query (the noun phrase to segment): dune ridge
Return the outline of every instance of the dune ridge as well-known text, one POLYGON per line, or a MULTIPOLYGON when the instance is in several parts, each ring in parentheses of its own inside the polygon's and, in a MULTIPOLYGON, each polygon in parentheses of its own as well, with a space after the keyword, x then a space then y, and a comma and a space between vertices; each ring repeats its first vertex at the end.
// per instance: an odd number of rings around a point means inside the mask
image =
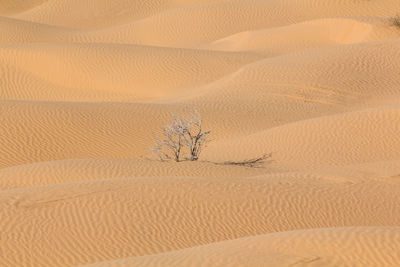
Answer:
POLYGON ((11 66, 17 70, 11 74, 5 74, 4 83, 10 85, 5 93, 12 99, 35 100, 47 100, 86 101, 98 99, 100 101, 144 100, 162 97, 187 87, 199 85, 206 83, 235 71, 241 66, 261 58, 256 55, 242 53, 214 52, 138 46, 111 44, 28 44, 26 45, 8 45, 0 47, 0 52, 7 71, 11 66), (34 95, 40 99, 26 96, 33 88, 26 92, 26 84, 34 84, 38 82, 34 95), (149 72, 153 73, 152 78, 145 75, 149 72), (85 78, 89 75, 93 77, 92 81, 85 78), (36 67, 39 60, 41 64, 41 68, 36 67), (85 58, 85 62, 81 62, 81 58, 85 58))

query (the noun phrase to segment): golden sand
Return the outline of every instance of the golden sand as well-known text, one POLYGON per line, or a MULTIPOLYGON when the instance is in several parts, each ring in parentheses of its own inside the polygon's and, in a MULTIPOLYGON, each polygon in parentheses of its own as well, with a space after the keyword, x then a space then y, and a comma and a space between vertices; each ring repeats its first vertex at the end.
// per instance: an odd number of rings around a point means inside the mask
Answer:
POLYGON ((396 0, 145 0, 2 0, 0 7, 0 266, 371 266, 399 266, 400 260, 400 30, 389 22, 400 11, 400 2, 396 0), (195 106, 202 115, 205 128, 212 130, 212 141, 197 162, 160 162, 146 159, 154 142, 152 133, 170 120, 171 113, 179 114, 195 106), (272 161, 258 168, 217 164, 228 161, 240 161, 256 157, 272 152, 272 161))

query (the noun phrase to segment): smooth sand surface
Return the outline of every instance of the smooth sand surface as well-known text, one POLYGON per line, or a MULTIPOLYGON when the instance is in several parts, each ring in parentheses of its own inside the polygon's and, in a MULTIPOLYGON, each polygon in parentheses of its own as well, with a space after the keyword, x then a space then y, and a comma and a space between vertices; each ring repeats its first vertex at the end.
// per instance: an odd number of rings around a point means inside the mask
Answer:
POLYGON ((398 0, 113 0, 2 0, 0 7, 0 266, 399 266, 400 257, 400 28, 391 24, 391 18, 400 11, 398 0), (176 114, 183 114, 195 107, 203 116, 204 128, 212 130, 212 141, 202 154, 198 162, 161 162, 149 158, 154 141, 153 135, 176 114), (228 161, 241 161, 258 157, 272 152, 272 159, 256 167, 229 165, 228 161))

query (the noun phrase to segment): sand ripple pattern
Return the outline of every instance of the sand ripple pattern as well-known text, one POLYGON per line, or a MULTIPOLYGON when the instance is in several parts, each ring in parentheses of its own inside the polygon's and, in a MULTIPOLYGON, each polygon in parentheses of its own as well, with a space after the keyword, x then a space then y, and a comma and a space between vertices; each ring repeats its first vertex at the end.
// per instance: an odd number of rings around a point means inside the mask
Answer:
POLYGON ((400 2, 396 0, 62 0, 1 0, 0 8, 0 266, 318 266, 398 266, 400 261, 400 42, 400 29, 390 24, 390 18, 400 11, 400 2), (153 141, 153 133, 169 120, 171 113, 183 113, 193 105, 203 114, 205 128, 212 130, 214 140, 204 152, 199 162, 160 162, 148 159, 153 141), (259 169, 222 164, 227 161, 240 161, 272 152, 273 158, 259 169))

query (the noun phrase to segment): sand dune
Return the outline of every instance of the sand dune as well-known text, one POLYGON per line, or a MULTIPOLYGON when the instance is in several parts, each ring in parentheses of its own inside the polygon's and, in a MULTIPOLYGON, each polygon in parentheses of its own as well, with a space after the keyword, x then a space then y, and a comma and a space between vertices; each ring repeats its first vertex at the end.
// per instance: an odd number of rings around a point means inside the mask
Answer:
POLYGON ((335 228, 327 229, 303 230, 271 234, 211 244, 168 253, 100 263, 86 266, 163 266, 167 265, 172 266, 225 266, 229 265, 242 266, 337 266, 357 265, 372 266, 376 264, 380 266, 395 266, 400 259, 396 248, 400 243, 399 228, 395 227, 378 228, 370 227, 361 227, 357 228, 335 228), (382 245, 377 250, 375 242, 376 239, 386 239, 391 241, 382 245), (320 246, 319 242, 327 243, 329 246, 320 246))
MULTIPOLYGON (((187 108, 183 105, 150 104, 128 103, 83 103, 61 102, 19 101, 2 101, 0 107, 0 119, 2 126, 2 138, 0 138, 0 146, 3 152, 0 156, 0 167, 7 167, 37 162, 70 159, 111 158, 137 158, 150 156, 150 149, 154 144, 153 133, 157 134, 159 128, 171 119, 171 113, 182 114, 187 108)), ((218 109, 211 109, 203 113, 206 120, 205 129, 214 129, 214 137, 222 141, 228 137, 235 137, 253 132, 262 128, 263 124, 257 124, 253 121, 246 122, 236 119, 246 117, 246 110, 231 118, 230 111, 222 111, 218 109)))
POLYGON ((398 118, 400 110, 398 106, 387 107, 365 110, 297 122, 236 139, 227 141, 223 144, 217 144, 206 152, 206 157, 215 160, 228 157, 223 153, 216 153, 216 151, 229 151, 229 156, 237 159, 244 158, 250 158, 265 153, 267 149, 275 152, 274 160, 285 169, 320 168, 330 166, 387 160, 399 159, 400 141, 398 137, 400 131, 398 118))
POLYGON ((276 27, 319 18, 343 16, 392 16, 397 13, 394 7, 400 7, 399 3, 395 0, 387 0, 378 2, 359 0, 350 2, 346 1, 332 0, 321 2, 313 0, 291 1, 265 1, 261 0, 239 1, 218 0, 200 1, 196 0, 188 1, 130 1, 126 0, 112 1, 105 0, 97 1, 95 5, 91 0, 78 1, 52 0, 12 17, 24 20, 71 28, 90 29, 101 29, 98 38, 104 39, 104 34, 112 39, 119 35, 129 40, 133 37, 136 44, 171 46, 189 46, 213 41, 243 31, 276 27), (90 15, 84 15, 87 9, 91 10, 90 15), (242 23, 235 23, 238 19, 242 23), (182 24, 181 20, 187 22, 182 24))
POLYGON ((273 1, 251 0, 249 1, 229 1, 222 3, 213 3, 206 5, 193 6, 160 12, 147 18, 122 25, 112 29, 111 35, 121 35, 130 36, 134 35, 137 43, 149 45, 189 47, 214 41, 239 32, 258 29, 277 27, 318 18, 342 16, 391 16, 397 13, 391 7, 396 6, 400 7, 399 3, 394 0, 386 0, 379 3, 360 0, 350 2, 333 0, 323 2, 312 0, 296 1, 273 1), (181 21, 187 22, 183 25, 181 21))
MULTIPOLYGON (((0 117, 3 125, 0 144, 2 148, 1 163, 3 167, 35 162, 79 158, 138 158, 142 156, 148 156, 153 142, 152 132, 168 120, 169 116, 161 113, 162 106, 122 104, 87 104, 31 102, 17 102, 2 102, 0 117), (138 115, 145 112, 155 118, 151 121, 138 115)), ((238 126, 233 122, 227 125, 214 135, 219 138, 204 152, 204 159, 219 162, 229 160, 240 160, 271 152, 274 152, 274 163, 269 167, 287 170, 301 168, 318 167, 384 160, 391 160, 399 158, 398 139, 399 127, 398 121, 399 106, 394 106, 353 112, 326 117, 302 121, 254 133, 250 136, 243 131, 237 133, 237 139, 224 139, 223 131, 233 131, 238 126)), ((220 118, 210 121, 208 128, 212 129, 223 121, 229 112, 220 118)), ((257 131, 254 120, 248 124, 250 130, 257 131)))
POLYGON ((400 30, 390 19, 400 12, 399 0, 296 0, 2 0, 0 4, 0 238, 0 266, 335 266, 396 266, 400 260, 399 248, 400 132, 400 30), (172 113, 182 115, 187 114, 195 108, 203 115, 205 130, 211 130, 213 140, 204 150, 198 162, 161 162, 149 158, 155 135, 160 133, 160 127, 170 121, 172 113), (236 164, 272 152, 272 159, 255 167, 236 164))
POLYGON ((128 158, 148 155, 150 150, 144 147, 142 142, 137 141, 145 139, 149 144, 152 138, 151 133, 146 131, 159 119, 159 127, 163 117, 167 120, 166 116, 160 116, 159 112, 134 105, 124 105, 108 103, 95 105, 55 102, 30 102, 8 101, 2 103, 0 115, 2 124, 2 132, 1 145, 3 153, 1 163, 2 167, 25 164, 35 162, 77 158, 128 158), (152 122, 141 116, 142 112, 151 113, 153 118, 152 122), (145 132, 138 130, 139 125, 145 132))
POLYGON ((400 44, 397 38, 385 41, 380 41, 357 44, 333 46, 311 49, 261 60, 245 65, 237 71, 216 81, 193 89, 179 95, 168 98, 166 103, 179 103, 183 102, 207 108, 218 108, 222 110, 230 110, 234 114, 238 113, 238 106, 241 113, 251 114, 245 122, 252 121, 256 124, 262 124, 267 129, 289 123, 362 109, 376 108, 388 105, 395 105, 399 103, 399 81, 396 74, 400 63, 397 49, 400 44), (226 100, 221 103, 220 99, 226 100))
POLYGON ((286 103, 290 100, 329 105, 352 105, 370 98, 374 101, 380 98, 388 97, 392 98, 398 94, 397 90, 399 83, 396 77, 396 70, 400 63, 398 55, 399 39, 390 39, 390 40, 348 45, 333 46, 306 50, 295 53, 260 60, 245 66, 230 76, 214 85, 210 84, 200 90, 199 94, 211 94, 213 99, 219 94, 225 93, 231 97, 235 96, 236 91, 252 90, 253 94, 246 95, 246 97, 259 99, 261 94, 284 97, 286 103), (330 74, 332 73, 340 74, 340 80, 330 74), (217 93, 211 91, 216 87, 220 88, 217 93), (274 86, 278 92, 274 93, 274 86), (300 71, 306 69, 308 71, 300 71))
POLYGON ((71 1, 57 0, 51 1, 41 1, 43 3, 16 15, 16 16, 25 20, 33 21, 53 25, 57 25, 76 28, 99 28, 124 23, 128 21, 137 20, 145 18, 163 11, 188 6, 199 5, 216 2, 223 2, 229 0, 188 0, 184 1, 180 0, 169 0, 163 1, 159 0, 143 1, 117 0, 119 1, 102 0, 94 2, 90 0, 73 0, 71 1), (88 15, 87 10, 91 10, 88 15))
POLYGON ((127 178, 77 182, 3 190, 0 199, 2 222, 2 227, 7 233, 4 238, 2 265, 21 265, 25 260, 18 255, 27 255, 28 251, 32 253, 29 259, 33 265, 75 265, 98 261, 105 258, 113 259, 153 254, 237 238, 279 231, 309 228, 353 226, 397 225, 399 219, 397 213, 393 213, 399 199, 397 186, 375 182, 351 184, 344 182, 319 183, 310 181, 305 183, 303 178, 294 176, 291 182, 278 179, 219 178, 175 178, 171 177, 151 178, 127 178), (52 247, 52 257, 45 257, 48 246, 52 247), (23 238, 16 240, 12 238, 19 233, 24 233, 23 238))
MULTIPOLYGON (((297 51, 303 49, 331 45, 356 43, 395 38, 399 37, 400 33, 396 28, 388 26, 388 19, 379 17, 369 18, 362 17, 358 18, 350 17, 343 18, 316 19, 297 23, 286 26, 252 30, 237 33, 212 42, 201 45, 197 48, 226 51, 253 51, 269 55, 273 55, 297 51)), ((44 42, 112 43, 135 44, 141 43, 132 25, 125 25, 109 27, 102 29, 75 29, 60 27, 18 19, 5 17, 0 17, 2 36, 0 43, 21 43, 44 42)))
POLYGON ((251 51, 271 55, 278 55, 317 47, 367 42, 394 38, 398 38, 400 33, 395 27, 389 28, 384 22, 384 20, 379 20, 365 21, 365 18, 359 19, 347 18, 322 19, 313 20, 282 27, 271 28, 262 30, 250 31, 243 32, 232 35, 205 45, 203 48, 215 50, 230 51, 251 51))
POLYGON ((194 86, 209 82, 237 70, 240 66, 258 59, 259 57, 247 54, 220 52, 214 52, 118 45, 98 44, 33 44, 29 45, 16 45, 0 47, 0 53, 3 60, 2 65, 6 65, 5 70, 16 69, 13 73, 2 74, 5 85, 10 85, 5 93, 9 99, 33 99, 28 95, 33 95, 40 100, 78 100, 87 101, 91 99, 120 101, 125 100, 145 99, 159 97, 186 87, 194 86), (37 67, 37 61, 41 61, 41 68, 37 67), (37 88, 32 87, 30 83, 35 84, 37 88), (148 73, 153 73, 149 78, 148 73), (86 59, 82 63, 82 58, 86 59), (90 76, 90 81, 86 78, 90 76))

